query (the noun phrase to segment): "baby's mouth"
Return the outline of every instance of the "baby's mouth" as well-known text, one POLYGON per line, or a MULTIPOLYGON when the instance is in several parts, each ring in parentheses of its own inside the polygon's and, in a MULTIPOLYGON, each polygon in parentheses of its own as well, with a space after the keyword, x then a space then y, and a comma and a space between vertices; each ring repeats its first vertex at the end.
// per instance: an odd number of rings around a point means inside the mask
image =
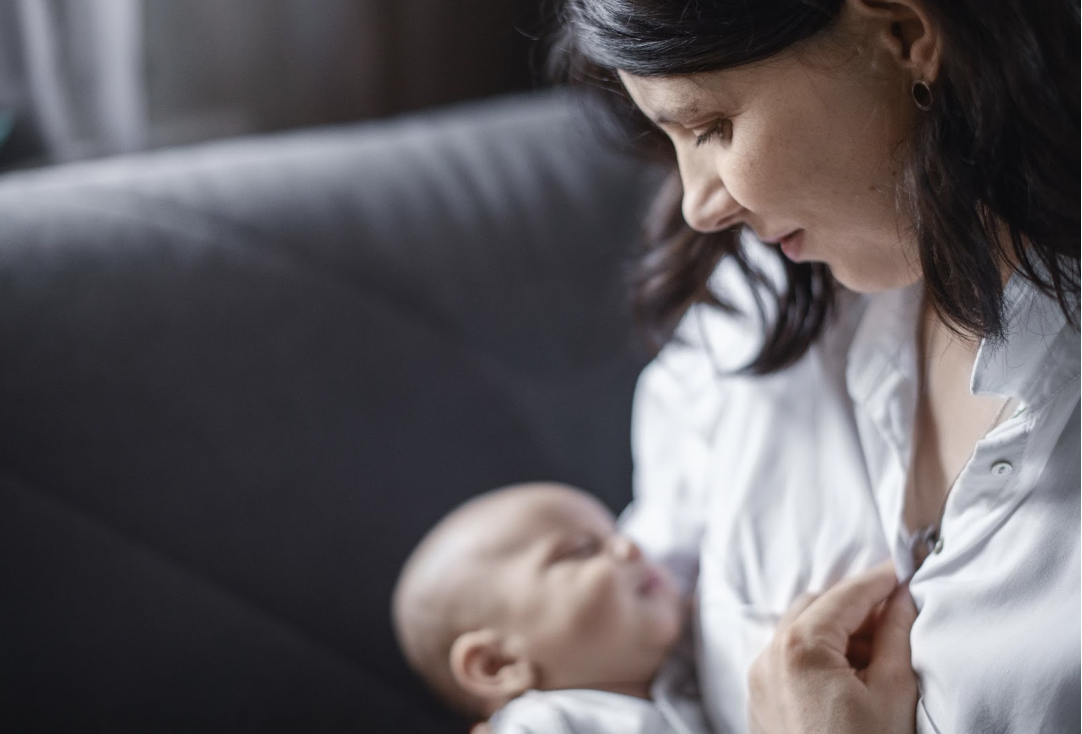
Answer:
POLYGON ((643 579, 639 583, 638 590, 639 594, 645 596, 652 596, 662 589, 664 583, 664 579, 660 571, 656 568, 651 567, 646 569, 643 579))

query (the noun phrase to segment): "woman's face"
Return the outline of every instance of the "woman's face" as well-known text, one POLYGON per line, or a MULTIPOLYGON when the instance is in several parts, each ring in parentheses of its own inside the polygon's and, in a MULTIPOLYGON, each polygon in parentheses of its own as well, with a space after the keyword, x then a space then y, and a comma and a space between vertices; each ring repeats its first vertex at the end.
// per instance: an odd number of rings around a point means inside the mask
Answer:
POLYGON ((896 196, 907 135, 918 113, 909 93, 913 79, 872 43, 861 47, 816 38, 799 53, 787 53, 755 65, 728 70, 673 77, 637 77, 621 72, 620 76, 634 103, 673 141, 684 189, 683 213, 691 228, 708 233, 744 223, 764 241, 777 244, 791 260, 825 262, 839 281, 855 291, 871 292, 909 285, 920 276, 911 224, 901 210, 896 196))

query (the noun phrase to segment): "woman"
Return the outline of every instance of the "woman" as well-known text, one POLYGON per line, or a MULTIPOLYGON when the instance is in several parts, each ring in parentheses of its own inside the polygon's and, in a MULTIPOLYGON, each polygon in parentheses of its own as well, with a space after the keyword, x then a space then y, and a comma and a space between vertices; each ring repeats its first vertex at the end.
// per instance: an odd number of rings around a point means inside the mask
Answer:
POLYGON ((1060 731, 1079 727, 1079 4, 1063 0, 566 0, 552 58, 565 74, 603 90, 615 113, 645 147, 669 157, 680 175, 660 197, 637 281, 637 314, 659 344, 671 340, 641 378, 635 414, 636 502, 628 524, 654 551, 698 560, 703 704, 720 731, 1060 731), (876 565, 888 558, 909 588, 894 592, 894 576, 876 565))

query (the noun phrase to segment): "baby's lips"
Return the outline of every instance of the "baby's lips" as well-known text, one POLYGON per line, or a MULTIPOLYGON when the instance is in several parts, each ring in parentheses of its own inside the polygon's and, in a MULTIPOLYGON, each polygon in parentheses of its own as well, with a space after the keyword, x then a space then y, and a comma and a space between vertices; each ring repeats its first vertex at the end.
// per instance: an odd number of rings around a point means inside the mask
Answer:
POLYGON ((639 593, 646 595, 652 595, 661 589, 664 585, 665 580, 664 576, 658 568, 652 565, 646 567, 643 577, 638 586, 639 593))

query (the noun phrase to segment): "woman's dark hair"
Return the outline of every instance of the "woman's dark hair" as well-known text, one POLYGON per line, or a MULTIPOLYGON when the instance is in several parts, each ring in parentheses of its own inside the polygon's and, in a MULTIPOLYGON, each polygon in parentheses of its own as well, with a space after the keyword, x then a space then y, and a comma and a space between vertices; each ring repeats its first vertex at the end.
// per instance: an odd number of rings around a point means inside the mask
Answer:
MULTIPOLYGON (((923 0, 944 39, 940 73, 934 84, 934 107, 921 115, 908 141, 907 166, 899 194, 914 223, 928 301, 945 322, 959 332, 992 339, 1005 337, 1001 264, 1011 263, 1042 291, 1054 297, 1075 324, 1079 292, 1079 2, 1075 0, 923 0)), ((634 108, 616 75, 616 70, 643 77, 678 75, 732 68, 766 59, 827 29, 839 14, 844 0, 566 0, 562 5, 549 52, 550 75, 599 90, 611 119, 643 152, 673 156, 669 141, 634 108)), ((826 265, 795 264, 778 254, 786 276, 782 285, 765 276, 741 251, 738 231, 699 235, 682 220, 680 180, 675 175, 663 189, 647 222, 647 245, 633 277, 635 317, 655 349, 671 337, 682 315, 696 302, 731 310, 734 306, 708 287, 708 278, 722 258, 732 258, 764 298, 777 298, 777 308, 760 354, 744 369, 755 374, 779 370, 799 359, 818 336, 829 315, 837 286, 826 265)))

